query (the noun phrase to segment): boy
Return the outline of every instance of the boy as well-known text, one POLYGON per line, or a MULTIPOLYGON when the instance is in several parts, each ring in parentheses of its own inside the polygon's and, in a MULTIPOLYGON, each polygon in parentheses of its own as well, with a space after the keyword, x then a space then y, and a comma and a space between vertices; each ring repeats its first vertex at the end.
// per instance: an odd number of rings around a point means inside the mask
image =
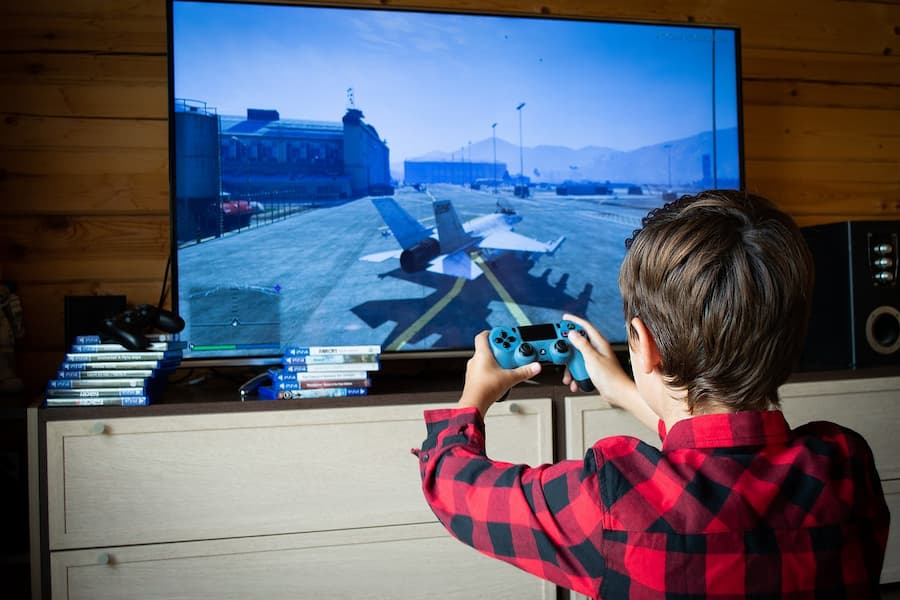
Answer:
MULTIPOLYGON (((485 331, 477 336, 458 407, 426 412, 427 437, 418 453, 424 493, 435 514, 455 537, 483 552, 557 584, 595 598, 876 598, 890 519, 870 449, 860 436, 835 424, 816 422, 791 430, 778 408, 777 388, 785 382, 803 344, 812 287, 812 259, 794 222, 763 198, 737 191, 713 191, 686 197, 650 213, 632 239, 619 275, 634 381, 622 369, 607 341, 585 320, 565 315, 585 328, 589 338, 571 337, 600 396, 660 432, 662 451, 623 435, 599 440, 581 460, 532 467, 493 462, 485 456, 483 415, 508 388, 540 372, 538 363, 502 370, 492 358, 485 331)), ((576 391, 570 373, 562 381, 576 391)))

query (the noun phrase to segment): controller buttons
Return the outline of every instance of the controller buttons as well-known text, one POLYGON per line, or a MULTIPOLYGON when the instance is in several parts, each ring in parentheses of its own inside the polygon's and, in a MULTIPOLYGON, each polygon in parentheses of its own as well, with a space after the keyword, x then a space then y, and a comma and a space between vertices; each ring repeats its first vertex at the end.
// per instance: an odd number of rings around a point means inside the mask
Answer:
POLYGON ((507 348, 511 344, 516 342, 516 338, 505 331, 501 331, 494 339, 494 342, 498 344, 504 344, 507 348))
POLYGON ((535 351, 533 346, 527 342, 523 342, 519 347, 519 352, 524 356, 528 357, 533 355, 535 351))
POLYGON ((510 335, 505 331, 501 331, 494 339, 494 344, 501 346, 505 349, 509 349, 512 344, 516 342, 516 338, 510 335))
POLYGON ((569 349, 569 346, 567 342, 563 340, 557 340, 554 346, 555 349, 558 353, 563 354, 567 353, 569 349))

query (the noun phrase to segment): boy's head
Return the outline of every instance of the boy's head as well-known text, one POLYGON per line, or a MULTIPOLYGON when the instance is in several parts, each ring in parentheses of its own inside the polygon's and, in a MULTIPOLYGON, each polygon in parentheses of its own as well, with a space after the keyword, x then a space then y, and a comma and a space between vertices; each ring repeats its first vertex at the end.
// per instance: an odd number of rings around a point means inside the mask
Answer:
MULTIPOLYGON (((740 191, 717 190, 684 197, 650 213, 626 245, 629 249, 618 276, 626 322, 639 317, 655 340, 660 356, 660 369, 669 386, 686 390, 689 412, 714 402, 734 410, 762 410, 777 402, 777 388, 787 379, 804 343, 813 283, 813 259, 795 223, 766 199, 740 191)), ((635 334, 629 325, 629 338, 635 334)))

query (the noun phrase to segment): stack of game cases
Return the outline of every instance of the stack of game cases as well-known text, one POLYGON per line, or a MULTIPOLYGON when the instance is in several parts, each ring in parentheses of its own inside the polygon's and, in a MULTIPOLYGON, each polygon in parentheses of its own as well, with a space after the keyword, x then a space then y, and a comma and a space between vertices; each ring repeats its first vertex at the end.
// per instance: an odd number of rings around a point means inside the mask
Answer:
POLYGON ((361 345, 359 346, 326 346, 292 347, 286 348, 280 368, 269 369, 268 374, 272 384, 259 387, 258 394, 261 399, 280 399, 358 396, 367 395, 371 383, 370 372, 379 370, 380 345, 361 345))
POLYGON ((177 339, 177 334, 147 334, 151 346, 144 350, 132 351, 117 343, 104 343, 99 336, 78 336, 53 380, 49 381, 46 390, 46 406, 133 406, 149 404, 161 396, 169 373, 179 366, 186 343, 177 339))

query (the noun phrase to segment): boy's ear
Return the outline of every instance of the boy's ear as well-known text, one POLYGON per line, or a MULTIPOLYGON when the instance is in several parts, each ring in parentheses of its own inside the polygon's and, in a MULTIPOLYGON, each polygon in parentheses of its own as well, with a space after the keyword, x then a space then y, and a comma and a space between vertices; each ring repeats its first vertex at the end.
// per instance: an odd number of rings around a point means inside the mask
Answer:
POLYGON ((633 352, 641 369, 646 373, 650 373, 658 367, 661 361, 658 348, 655 339, 638 316, 631 319, 631 324, 635 337, 632 343, 633 352))

